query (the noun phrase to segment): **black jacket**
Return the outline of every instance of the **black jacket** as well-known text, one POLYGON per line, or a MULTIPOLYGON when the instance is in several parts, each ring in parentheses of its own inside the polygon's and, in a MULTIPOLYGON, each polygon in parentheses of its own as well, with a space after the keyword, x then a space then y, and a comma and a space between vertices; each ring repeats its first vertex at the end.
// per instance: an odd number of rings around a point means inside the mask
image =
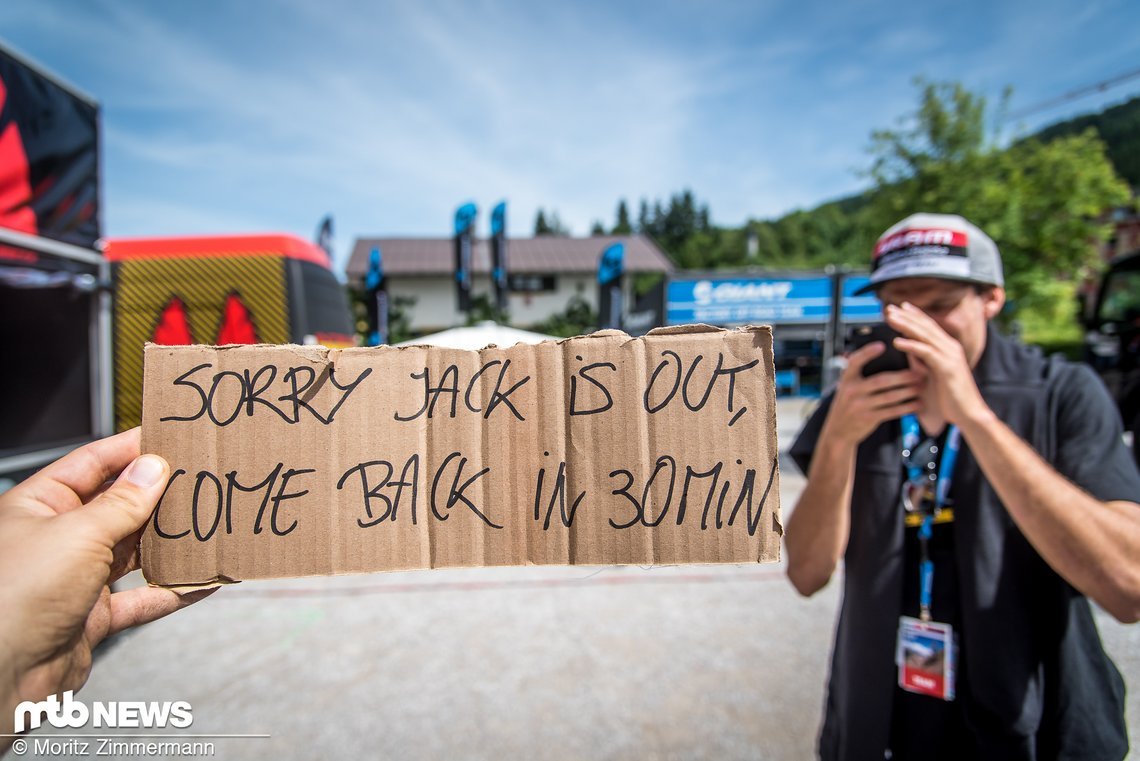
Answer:
MULTIPOLYGON (((1123 679, 1102 648, 1087 599, 1057 575, 1041 558, 1011 520, 964 441, 950 492, 955 504, 954 540, 960 598, 960 640, 970 692, 960 696, 966 721, 986 759, 1121 759, 1127 752, 1123 679)), ((844 595, 834 645, 830 684, 819 751, 822 759, 881 759, 889 741, 892 702, 896 683, 895 646, 902 599, 903 525, 899 496, 903 473, 899 450, 900 428, 897 420, 882 425, 858 448, 849 540, 845 556, 844 595)), ((1122 443, 1119 416, 1098 378, 1087 367, 1052 358, 1004 338, 991 328, 975 376, 986 403, 1014 430, 1065 476, 1101 500, 1140 500, 1140 476, 1122 443)), ((830 396, 805 426, 791 449, 792 457, 805 473, 830 403, 830 396)))

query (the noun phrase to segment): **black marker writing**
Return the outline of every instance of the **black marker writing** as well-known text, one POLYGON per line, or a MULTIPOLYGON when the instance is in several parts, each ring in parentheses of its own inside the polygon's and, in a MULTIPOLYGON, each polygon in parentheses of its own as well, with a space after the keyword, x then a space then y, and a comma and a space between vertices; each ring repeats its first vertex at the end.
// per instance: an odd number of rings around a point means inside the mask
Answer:
MULTIPOLYGON (((393 522, 398 520, 400 506, 406 494, 409 505, 410 520, 414 526, 418 523, 417 508, 421 463, 420 454, 413 454, 404 462, 397 479, 395 466, 391 461, 378 459, 360 463, 346 470, 336 483, 337 490, 345 490, 350 480, 358 480, 364 516, 355 521, 360 528, 371 528, 386 521, 393 522)), ((449 510, 459 503, 465 506, 487 525, 497 529, 503 527, 492 522, 466 491, 489 472, 491 468, 484 468, 462 481, 469 460, 459 452, 452 452, 436 467, 431 479, 430 500, 430 511, 437 521, 446 521, 450 516, 449 510), (445 476, 458 458, 450 486, 446 486, 445 476)))
POLYGON ((558 503, 562 525, 567 528, 571 526, 580 503, 586 495, 585 491, 580 492, 567 510, 566 490, 567 486, 566 469, 566 464, 564 460, 559 464, 554 484, 546 510, 544 520, 541 511, 541 503, 546 467, 540 468, 537 478, 534 501, 534 521, 543 521, 543 530, 549 530, 555 503, 558 503))
POLYGON ((308 365, 289 368, 281 377, 281 383, 288 387, 289 392, 272 400, 263 397, 277 378, 277 367, 272 365, 263 366, 255 372, 245 369, 241 371, 219 371, 203 378, 200 384, 191 377, 214 367, 206 363, 196 366, 172 381, 173 386, 191 388, 197 397, 196 406, 190 415, 171 415, 160 418, 161 422, 183 422, 194 421, 206 416, 217 426, 224 427, 230 424, 244 412, 247 417, 253 417, 257 408, 266 408, 288 423, 295 424, 302 420, 302 409, 323 425, 329 425, 353 392, 372 373, 372 368, 365 368, 355 380, 343 385, 337 379, 334 367, 327 367, 318 372, 308 365), (340 393, 327 413, 323 414, 310 402, 325 379, 340 393), (236 401, 223 403, 221 399, 236 396, 236 401), (225 393, 226 387, 233 387, 233 392, 225 393), (285 402, 283 407, 274 402, 285 402))
POLYGON ((619 477, 624 478, 626 483, 610 493, 624 497, 634 507, 634 515, 627 523, 619 524, 610 519, 610 525, 618 529, 625 529, 639 523, 647 527, 656 527, 666 515, 672 500, 677 468, 675 459, 667 455, 662 455, 657 459, 653 471, 643 487, 640 501, 633 495, 629 493, 629 488, 635 483, 631 471, 619 469, 609 473, 610 478, 619 477), (647 520, 647 512, 651 488, 659 476, 666 468, 669 473, 668 495, 656 520, 647 520))
MULTIPOLYGON (((597 378, 589 374, 603 367, 616 372, 616 365, 610 362, 597 362, 580 368, 570 379, 570 399, 569 412, 570 416, 597 414, 609 410, 613 405, 613 397, 605 385, 597 378), (578 394, 578 380, 579 376, 597 388, 605 396, 605 401, 590 409, 579 409, 577 400, 578 394)), ((582 357, 578 355, 577 359, 581 361, 582 357)))
POLYGON ((398 516, 398 510, 406 488, 409 492, 411 523, 417 525, 417 505, 420 459, 419 454, 413 454, 407 460, 402 469, 398 480, 393 480, 395 469, 391 462, 384 460, 378 460, 362 463, 347 470, 338 481, 336 488, 341 491, 352 474, 357 474, 360 478, 365 514, 368 520, 357 518, 357 524, 362 528, 367 528, 388 520, 395 522, 398 516), (379 500, 385 506, 383 513, 373 513, 372 500, 379 500), (378 469, 379 475, 373 477, 374 485, 370 486, 369 469, 378 469), (385 494, 382 490, 395 488, 394 494, 385 494))
POLYGON ((449 463, 456 458, 460 459, 445 505, 445 509, 449 510, 460 501, 479 517, 486 524, 499 530, 503 527, 494 523, 463 493, 477 480, 490 471, 490 467, 485 467, 461 485, 458 484, 468 460, 458 452, 452 452, 444 460, 436 472, 431 489, 431 511, 439 521, 444 521, 450 516, 440 513, 437 500, 437 489, 441 479, 449 463))
POLYGON ((682 402, 689 411, 696 412, 704 408, 720 378, 727 377, 727 412, 736 412, 727 425, 732 426, 747 410, 747 406, 735 411, 735 385, 736 375, 757 366, 760 361, 755 359, 747 363, 733 367, 724 367, 725 358, 723 352, 718 353, 717 362, 699 399, 690 388, 697 368, 704 359, 704 355, 696 355, 686 372, 683 361, 677 353, 671 350, 661 351, 662 359, 651 374, 643 395, 643 406, 648 413, 655 414, 670 405, 680 389, 682 402))
MULTIPOLYGON (((506 378, 511 360, 491 360, 480 367, 467 382, 465 391, 462 395, 464 407, 472 413, 481 414, 486 419, 500 405, 505 406, 515 418, 521 421, 526 419, 509 398, 530 380, 530 375, 526 376, 512 385, 506 386, 506 378), (477 383, 483 374, 496 365, 501 365, 490 399, 485 409, 474 404, 471 397, 477 383)), ((423 380, 423 404, 414 413, 403 415, 398 411, 394 413, 394 419, 401 422, 412 421, 426 414, 429 419, 434 417, 436 405, 442 395, 450 395, 448 417, 456 417, 460 395, 459 371, 457 365, 448 365, 440 377, 438 385, 432 387, 430 369, 426 367, 420 372, 410 374, 412 380, 423 380)))
MULTIPOLYGON (((706 471, 699 471, 686 464, 675 521, 681 527, 686 519, 691 489, 696 488, 696 481, 712 478, 705 495, 700 527, 702 531, 710 528, 709 519, 714 499, 717 505, 713 514, 713 525, 717 530, 734 525, 743 506, 748 535, 755 535, 765 505, 775 478, 776 462, 774 458, 767 485, 759 500, 755 499, 756 469, 746 468, 734 501, 730 497, 733 483, 727 479, 720 481, 725 465, 719 461, 706 471), (724 514, 726 505, 732 505, 726 521, 724 514)), ((658 458, 639 496, 631 490, 637 481, 629 469, 615 469, 608 476, 618 482, 610 494, 623 497, 633 509, 632 517, 621 524, 610 517, 609 522, 614 529, 627 529, 636 525, 655 528, 665 519, 673 503, 679 467, 672 457, 663 455, 658 458), (654 483, 668 483, 666 494, 655 518, 649 515, 653 506, 650 493, 654 483)))
MULTIPOLYGON (((295 519, 286 527, 279 522, 283 503, 306 496, 310 490, 287 492, 291 480, 316 471, 312 469, 284 469, 284 463, 278 463, 265 478, 251 486, 245 486, 238 479, 238 471, 231 471, 221 478, 209 471, 203 470, 194 475, 190 515, 190 527, 178 532, 172 532, 160 523, 161 503, 152 518, 156 534, 164 539, 179 539, 192 533, 198 542, 208 542, 222 526, 224 516, 224 534, 234 534, 233 516, 236 492, 251 494, 264 491, 260 505, 250 527, 253 535, 261 534, 267 507, 269 511, 269 529, 276 536, 286 536, 297 528, 299 522, 295 519)), ((183 469, 177 469, 168 481, 168 493, 178 479, 188 473, 183 469)))

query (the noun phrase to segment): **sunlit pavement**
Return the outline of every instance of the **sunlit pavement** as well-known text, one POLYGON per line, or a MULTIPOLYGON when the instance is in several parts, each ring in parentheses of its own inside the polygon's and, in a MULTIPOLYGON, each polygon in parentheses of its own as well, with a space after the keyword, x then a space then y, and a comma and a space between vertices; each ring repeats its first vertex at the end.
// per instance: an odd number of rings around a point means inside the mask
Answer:
MULTIPOLYGON (((211 735, 215 758, 510 759, 800 759, 813 757, 838 594, 837 580, 810 601, 799 598, 784 578, 782 564, 742 566, 469 569, 246 583, 223 589, 198 606, 120 638, 100 657, 95 674, 79 697, 85 701, 186 700, 193 706, 194 725, 186 730, 161 730, 189 742, 188 734, 211 735)), ((1097 611, 1103 637, 1131 687, 1128 715, 1132 736, 1140 739, 1140 626, 1123 627, 1097 611)), ((778 405, 781 448, 789 445, 806 403, 789 398, 778 405)), ((794 466, 781 466, 781 501, 788 513, 804 483, 794 466)))

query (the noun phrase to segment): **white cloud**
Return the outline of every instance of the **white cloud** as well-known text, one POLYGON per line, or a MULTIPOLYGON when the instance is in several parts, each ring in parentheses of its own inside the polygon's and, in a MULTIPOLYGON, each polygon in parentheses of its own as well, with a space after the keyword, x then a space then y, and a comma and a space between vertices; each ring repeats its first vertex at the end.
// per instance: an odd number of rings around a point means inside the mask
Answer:
POLYGON ((510 203, 510 234, 528 235, 537 207, 554 210, 581 235, 596 218, 610 225, 619 197, 636 206, 690 187, 723 225, 803 207, 860 188, 869 131, 914 108, 916 72, 996 92, 1010 82, 1029 94, 1053 95, 1063 83, 1096 78, 1139 50, 1140 42, 1102 35, 1104 28, 1122 29, 1139 14, 1126 0, 1083 6, 1079 19, 1059 0, 1023 7, 970 5, 939 15, 909 4, 835 4, 823 15, 791 3, 717 5, 529 4, 515 1, 395 3, 289 0, 213 4, 5 0, 0 18, 12 41, 97 96, 105 106, 106 219, 111 234, 237 231, 254 225, 309 235, 324 212, 335 212, 341 248, 364 234, 447 234, 454 207, 471 198, 481 206, 483 228, 491 205, 505 197, 510 203))

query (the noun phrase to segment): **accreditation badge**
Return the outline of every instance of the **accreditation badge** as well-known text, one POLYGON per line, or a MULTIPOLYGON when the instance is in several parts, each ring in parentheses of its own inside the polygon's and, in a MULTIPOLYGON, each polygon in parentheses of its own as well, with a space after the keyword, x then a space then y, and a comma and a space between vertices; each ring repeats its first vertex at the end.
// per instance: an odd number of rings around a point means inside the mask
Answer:
POLYGON ((947 624, 923 621, 917 618, 902 616, 900 620, 896 657, 898 669, 898 685, 906 691, 952 701, 955 696, 956 643, 953 628, 947 624))

